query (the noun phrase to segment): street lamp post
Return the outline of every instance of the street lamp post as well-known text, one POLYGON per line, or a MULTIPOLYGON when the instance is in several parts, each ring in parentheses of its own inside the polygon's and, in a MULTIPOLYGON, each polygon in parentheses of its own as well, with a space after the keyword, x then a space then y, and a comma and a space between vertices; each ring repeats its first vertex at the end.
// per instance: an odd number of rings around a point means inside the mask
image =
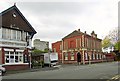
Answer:
POLYGON ((51 65, 50 55, 50 51, 48 47, 48 51, 49 59, 49 68, 51 65))
POLYGON ((30 70, 31 68, 31 52, 29 52, 29 58, 30 70))
POLYGON ((89 64, 91 64, 91 55, 89 53, 89 64))

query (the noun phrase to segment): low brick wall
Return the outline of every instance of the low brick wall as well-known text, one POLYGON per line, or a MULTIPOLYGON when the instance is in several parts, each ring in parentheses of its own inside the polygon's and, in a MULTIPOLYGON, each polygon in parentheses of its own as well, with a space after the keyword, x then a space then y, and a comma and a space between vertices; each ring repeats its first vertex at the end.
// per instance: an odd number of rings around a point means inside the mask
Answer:
POLYGON ((6 70, 10 71, 8 70, 22 70, 29 69, 29 64, 22 64, 18 65, 7 65, 3 66, 7 69, 6 70))
MULTIPOLYGON (((76 64, 78 62, 76 61, 64 61, 64 64, 76 64)), ((90 63, 100 63, 105 61, 102 60, 94 60, 90 61, 90 63)), ((85 64, 89 64, 89 61, 85 61, 85 64)), ((83 63, 82 60, 81 63, 83 63)))
POLYGON ((77 63, 77 61, 64 61, 64 64, 73 64, 77 63))

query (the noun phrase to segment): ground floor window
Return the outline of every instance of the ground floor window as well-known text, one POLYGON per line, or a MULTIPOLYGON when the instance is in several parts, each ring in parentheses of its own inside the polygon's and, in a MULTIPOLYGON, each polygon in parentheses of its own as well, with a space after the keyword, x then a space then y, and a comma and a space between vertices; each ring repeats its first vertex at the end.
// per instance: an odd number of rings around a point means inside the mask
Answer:
POLYGON ((74 60, 74 53, 72 51, 71 56, 71 60, 74 60))
POLYGON ((95 54, 92 54, 92 58, 94 61, 95 57, 95 54))
POLYGON ((88 53, 85 53, 85 60, 88 60, 88 53))
POLYGON ((5 51, 5 63, 23 63, 23 53, 21 52, 15 52, 9 51, 5 51))
POLYGON ((98 54, 96 54, 96 59, 99 59, 98 54))
POLYGON ((65 55, 65 60, 68 60, 68 53, 65 53, 64 57, 65 55))
POLYGON ((101 59, 101 54, 99 54, 99 59, 101 59))

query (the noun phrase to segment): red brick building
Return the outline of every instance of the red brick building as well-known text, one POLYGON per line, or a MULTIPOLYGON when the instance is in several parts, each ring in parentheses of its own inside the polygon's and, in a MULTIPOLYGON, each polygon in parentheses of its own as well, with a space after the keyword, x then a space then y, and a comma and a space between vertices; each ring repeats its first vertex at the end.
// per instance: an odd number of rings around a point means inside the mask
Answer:
POLYGON ((61 64, 62 60, 62 41, 58 41, 54 43, 52 43, 52 47, 55 53, 56 51, 58 54, 58 59, 61 64))
POLYGON ((62 41, 59 41, 55 43, 52 43, 52 48, 53 52, 58 52, 59 56, 59 61, 63 63, 76 63, 77 61, 77 54, 79 51, 82 57, 82 62, 83 64, 93 62, 91 63, 96 62, 102 62, 103 60, 102 48, 101 43, 102 40, 98 38, 97 39, 97 34, 94 33, 96 32, 92 31, 91 35, 88 35, 86 32, 86 30, 84 33, 80 31, 80 29, 76 30, 71 33, 63 38, 62 41))

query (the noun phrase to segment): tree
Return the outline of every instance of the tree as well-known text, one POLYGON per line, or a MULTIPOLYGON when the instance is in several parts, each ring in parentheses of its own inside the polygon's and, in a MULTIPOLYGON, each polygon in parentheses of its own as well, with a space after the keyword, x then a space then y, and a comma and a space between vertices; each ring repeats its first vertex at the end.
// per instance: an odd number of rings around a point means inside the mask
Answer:
POLYGON ((46 48, 45 47, 44 52, 48 53, 49 49, 50 48, 46 48))
POLYGON ((109 47, 111 44, 110 39, 106 37, 102 42, 102 47, 105 48, 109 47))
POLYGON ((118 41, 115 45, 115 50, 120 50, 120 41, 118 41))
POLYGON ((36 54, 47 53, 46 49, 45 51, 44 51, 36 49, 35 49, 31 52, 34 54, 36 54))

